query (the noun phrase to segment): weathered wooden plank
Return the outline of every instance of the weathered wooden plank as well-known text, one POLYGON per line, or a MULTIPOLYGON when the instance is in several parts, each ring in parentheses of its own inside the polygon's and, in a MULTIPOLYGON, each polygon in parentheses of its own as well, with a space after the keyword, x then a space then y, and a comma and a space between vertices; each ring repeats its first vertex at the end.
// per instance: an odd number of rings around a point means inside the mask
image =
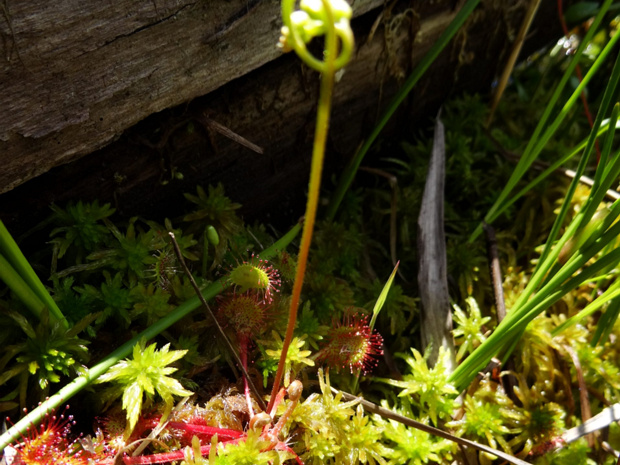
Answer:
MULTIPOLYGON (((130 126, 151 114, 208 93, 228 82, 278 57, 280 53, 276 47, 280 27, 279 2, 272 0, 213 0, 207 1, 173 0, 72 1, 46 2, 29 0, 17 2, 5 1, 0 26, 2 52, 0 62, 0 159, 3 169, 0 173, 0 192, 4 192, 52 167, 104 146, 130 126)), ((382 4, 382 0, 356 0, 354 7, 356 15, 382 4)))
MULTIPOLYGON (((303 213, 319 80, 317 74, 307 70, 294 55, 289 54, 228 83, 216 91, 175 108, 152 116, 124 133, 118 140, 82 159, 56 168, 42 176, 0 196, 0 217, 23 231, 47 213, 49 203, 79 198, 111 202, 124 214, 157 218, 178 215, 183 192, 194 191, 196 185, 224 183, 228 195, 243 205, 245 218, 269 221, 269 213, 276 209, 281 227, 286 227, 303 213), (265 149, 263 155, 259 155, 218 134, 208 134, 198 121, 205 111, 211 118, 265 149), (170 176, 173 169, 184 174, 183 180, 170 176), (193 122, 193 131, 188 130, 188 122, 193 122)), ((357 51, 336 86, 326 168, 328 172, 342 166, 371 128, 384 107, 402 83, 402 79, 428 50, 455 14, 451 2, 421 3, 429 9, 412 12, 407 5, 384 15, 384 22, 370 34, 381 10, 375 10, 354 21, 357 51)), ((486 90, 495 75, 508 39, 505 27, 483 28, 479 24, 499 24, 510 5, 491 2, 439 58, 416 88, 399 113, 406 118, 395 118, 393 123, 416 132, 415 122, 432 111, 450 94, 463 89, 486 90)), ((48 150, 56 149, 51 134, 29 160, 34 164, 48 150)), ((519 17, 511 10, 510 19, 518 24, 519 17)), ((510 0, 513 6, 520 0, 510 0)))

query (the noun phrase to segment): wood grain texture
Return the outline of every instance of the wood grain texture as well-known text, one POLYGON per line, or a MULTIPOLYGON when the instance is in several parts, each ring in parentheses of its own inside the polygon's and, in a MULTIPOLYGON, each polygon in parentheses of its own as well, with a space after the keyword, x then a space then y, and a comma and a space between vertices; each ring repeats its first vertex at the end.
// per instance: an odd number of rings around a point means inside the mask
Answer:
POLYGON ((420 329, 422 344, 425 349, 430 346, 429 364, 434 366, 438 359, 441 346, 451 355, 446 371, 452 372, 455 367, 452 315, 448 286, 446 241, 444 227, 444 203, 446 147, 444 126, 439 116, 436 121, 432 152, 430 159, 418 222, 417 246, 419 260, 418 279, 418 288, 421 306, 421 316, 420 329))
MULTIPOLYGON (((29 0, 14 2, 3 0, 0 18, 1 51, 0 58, 0 164, 0 192, 6 191, 58 164, 65 163, 104 146, 129 127, 151 114, 208 93, 281 55, 276 47, 280 26, 279 2, 272 0, 131 0, 103 1, 99 0, 44 2, 29 0)), ((354 9, 356 15, 382 4, 382 0, 356 0, 354 9)))
MULTIPOLYGON (((287 54, 229 82, 213 92, 153 115, 121 133, 115 134, 113 142, 83 158, 56 168, 0 196, 0 217, 19 231, 26 230, 48 213, 48 203, 80 199, 112 203, 124 215, 141 215, 155 219, 176 216, 184 203, 182 192, 195 192, 196 185, 223 183, 229 196, 244 206, 243 215, 249 220, 273 221, 276 212, 282 229, 297 220, 303 211, 318 91, 318 75, 304 67, 294 55, 287 54), (264 155, 259 155, 201 125, 200 120, 203 113, 264 149, 264 155), (172 177, 173 171, 183 173, 183 180, 172 177)), ((379 114, 402 84, 403 79, 420 60, 455 15, 452 0, 445 2, 420 2, 424 7, 413 11, 407 1, 388 15, 379 7, 353 21, 357 45, 356 53, 336 86, 327 157, 326 181, 346 163, 358 144, 373 126, 379 114), (382 18, 378 29, 372 26, 382 18)), ((419 84, 386 130, 386 134, 420 131, 416 124, 436 109, 447 96, 463 89, 482 91, 488 88, 501 63, 500 58, 508 43, 507 26, 520 20, 513 9, 507 14, 507 5, 490 2, 492 6, 481 8, 476 18, 439 58, 419 84), (479 27, 484 23, 497 25, 492 28, 479 27)), ((31 152, 30 162, 39 169, 46 152, 58 154, 52 140, 58 133, 51 132, 39 151, 23 152, 20 173, 30 169, 25 159, 31 152)), ((93 122, 89 120, 60 132, 80 133, 93 122)), ((8 157, 1 162, 8 166, 8 157)))

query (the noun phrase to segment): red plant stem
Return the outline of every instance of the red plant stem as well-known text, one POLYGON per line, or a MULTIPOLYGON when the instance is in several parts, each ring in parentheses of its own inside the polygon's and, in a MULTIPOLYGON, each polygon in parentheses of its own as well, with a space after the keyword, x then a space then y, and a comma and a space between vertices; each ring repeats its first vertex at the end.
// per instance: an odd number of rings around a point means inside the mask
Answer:
POLYGON ((276 412, 278 407, 284 398, 286 392, 284 388, 282 388, 278 393, 275 398, 274 402, 270 410, 267 411, 271 413, 269 413, 272 419, 272 421, 275 417, 276 412))
POLYGON ((294 450, 285 444, 281 442, 277 444, 275 448, 276 450, 280 450, 288 452, 294 455, 294 458, 298 465, 304 465, 303 461, 300 458, 294 451, 294 450))
POLYGON ((240 431, 222 428, 213 427, 202 425, 180 422, 168 422, 165 428, 181 430, 190 433, 208 436, 209 438, 217 434, 219 439, 224 441, 233 439, 237 439, 243 436, 244 433, 240 431))
POLYGON ((244 383, 244 390, 246 401, 248 406, 248 410, 250 418, 254 417, 254 413, 252 405, 252 400, 250 394, 250 390, 247 377, 245 375, 247 372, 247 363, 248 341, 248 335, 239 335, 239 348, 241 361, 244 369, 244 373, 243 377, 244 383))
POLYGON ((269 403, 266 411, 272 416, 275 399, 280 387, 286 363, 287 352, 293 337, 302 288, 318 205, 319 194, 325 149, 330 117, 332 92, 335 72, 334 65, 337 52, 337 41, 335 30, 333 13, 327 0, 322 0, 327 15, 325 41, 326 70, 322 72, 313 149, 307 202, 302 235, 298 257, 295 279, 292 292, 287 330, 285 335, 280 359, 274 380, 269 403))
MULTIPOLYGON (((183 460, 185 456, 185 450, 175 450, 177 451, 132 457, 124 457, 123 462, 127 465, 136 465, 153 464, 166 463, 176 461, 183 460)), ((209 454, 211 449, 211 444, 199 447, 201 455, 205 456, 209 454)), ((244 436, 239 438, 224 442, 227 444, 236 444, 246 439, 244 436)))
MULTIPOLYGON (((560 23, 565 37, 568 39, 569 33, 564 17, 563 10, 563 0, 557 0, 557 6, 559 18, 560 23)), ((588 121, 590 128, 594 127, 593 126, 593 119, 588 105, 585 91, 583 91, 580 96, 584 108, 584 112, 588 121)), ((581 84, 583 77, 579 64, 576 65, 575 71, 578 79, 581 84)), ((597 165, 600 160, 601 153, 600 152, 599 142, 596 138, 595 145, 597 156, 597 165)))
MULTIPOLYGON (((289 387, 289 399, 292 402, 287 406, 286 410, 279 419, 276 425, 269 432, 270 435, 277 438, 279 434, 288 420, 292 414, 299 401, 303 387, 300 381, 296 380, 291 383, 289 387), (295 394, 291 396, 291 388, 295 388, 295 394)), ((277 409, 277 404, 274 409, 277 409)))
MULTIPOLYGON (((167 463, 182 460, 185 458, 185 450, 178 450, 170 452, 132 457, 124 457, 123 462, 127 465, 141 465, 167 463)), ((261 451, 264 452, 274 449, 288 452, 294 455, 294 457, 298 465, 304 465, 299 456, 288 446, 284 442, 279 442, 261 451)), ((210 452, 211 448, 211 444, 200 447, 200 452, 202 456, 207 456, 210 452)), ((245 439, 240 437, 226 442, 226 444, 235 444, 240 442, 245 439)))

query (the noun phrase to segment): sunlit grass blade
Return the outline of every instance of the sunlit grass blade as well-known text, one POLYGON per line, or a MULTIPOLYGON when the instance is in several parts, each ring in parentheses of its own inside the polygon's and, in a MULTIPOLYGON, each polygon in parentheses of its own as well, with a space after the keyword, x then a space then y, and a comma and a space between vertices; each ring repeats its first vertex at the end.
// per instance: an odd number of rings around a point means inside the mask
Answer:
POLYGON ((333 220, 338 209, 358 170, 365 156, 387 123, 420 79, 457 32, 481 0, 468 0, 459 11, 455 17, 410 75, 401 89, 391 102, 383 115, 361 147, 357 151, 349 164, 342 174, 335 191, 330 201, 326 216, 329 221, 333 220))
POLYGON ((617 281, 611 286, 601 295, 582 310, 579 313, 568 319, 555 329, 551 334, 554 336, 580 321, 584 318, 591 315, 608 302, 620 296, 620 281, 617 281))
MULTIPOLYGON (((508 200, 505 203, 498 212, 498 215, 504 212, 518 200, 533 189, 549 176, 583 150, 586 146, 589 138, 584 140, 571 151, 554 162, 533 180, 531 181, 508 200)), ((608 119, 602 122, 602 124, 597 133, 597 138, 607 133, 611 126, 608 119)), ((618 129, 620 126, 620 122, 616 122, 614 129, 618 129)))
MULTIPOLYGON (((576 175, 571 184, 559 214, 555 221, 535 270, 526 288, 515 302, 514 307, 518 307, 530 297, 535 290, 539 287, 556 263, 563 246, 575 235, 582 225, 585 218, 589 221, 596 208, 604 196, 606 191, 611 185, 613 178, 609 175, 595 177, 596 182, 591 190, 589 198, 586 202, 586 207, 592 204, 592 199, 598 200, 594 209, 586 208, 581 210, 575 217, 558 242, 554 244, 557 236, 567 214, 571 199, 578 183, 578 178, 585 168, 585 161, 591 152, 594 145, 593 135, 588 142, 589 149, 584 152, 576 175), (586 217, 586 213, 591 216, 586 217)), ((615 90, 620 74, 620 57, 616 62, 612 76, 605 92, 605 96, 609 96, 611 102, 611 96, 615 90)), ((596 118, 592 134, 597 132, 603 119, 602 108, 596 118)), ((620 164, 615 163, 606 167, 599 166, 598 170, 612 170, 612 172, 620 172, 620 164)), ((612 140, 615 128, 610 124, 611 129, 606 136, 612 140)), ((617 109, 614 109, 617 118, 617 109)))
POLYGON ((577 287, 597 276, 610 265, 620 258, 620 249, 616 249, 600 258, 595 262, 586 268, 583 268, 589 260, 615 239, 620 232, 620 223, 616 223, 607 231, 590 245, 579 251, 553 276, 539 292, 521 306, 514 309, 505 320, 507 325, 515 324, 529 318, 529 321, 559 300, 563 296, 577 287))
POLYGON ((392 272, 381 292, 373 308, 371 320, 369 326, 372 332, 378 316, 386 300, 392 285, 398 269, 400 262, 397 263, 392 272))
MULTIPOLYGON (((86 374, 82 375, 63 387, 55 394, 48 398, 0 436, 0 451, 15 440, 25 435, 28 429, 37 424, 47 415, 63 403, 67 401, 80 391, 93 382, 121 359, 127 357, 132 351, 134 346, 143 338, 148 341, 201 306, 198 296, 194 296, 180 305, 173 311, 153 324, 109 354, 96 365, 87 370, 86 374)), ((301 227, 298 223, 287 233, 270 247, 260 254, 260 258, 267 259, 285 249, 288 244, 300 233, 301 227)), ((202 291, 202 295, 206 300, 210 300, 227 288, 227 284, 223 281, 216 281, 202 291)))
POLYGON ((611 301, 608 307, 601 316, 597 324, 596 330, 591 342, 592 347, 603 344, 608 340, 620 313, 620 298, 616 298, 611 301))
MULTIPOLYGON (((616 263, 620 260, 620 249, 616 249, 606 255, 574 276, 575 272, 582 267, 607 244, 620 233, 620 223, 617 223, 600 238, 588 248, 571 259, 556 275, 552 280, 531 299, 518 308, 514 308, 484 343, 479 346, 454 372, 450 379, 460 391, 471 382, 478 372, 486 366, 493 356, 509 348, 532 320, 545 310, 557 302, 565 295, 583 283, 591 279, 611 264, 616 263)), ((606 301, 618 295, 612 292, 605 296, 606 301)), ((605 303, 601 301, 593 311, 605 303)), ((561 328, 567 327, 568 319, 561 328)), ((560 332, 560 327, 553 332, 560 332)))
MULTIPOLYGON (((573 220, 576 224, 576 233, 568 235, 566 232, 555 246, 560 258, 572 241, 575 249, 580 248, 586 241, 591 242, 594 238, 594 216, 597 211, 607 192, 613 185, 620 173, 620 163, 617 163, 618 153, 610 158, 610 153, 613 141, 620 108, 620 104, 615 104, 609 121, 611 129, 606 135, 601 154, 601 159, 596 172, 593 186, 585 203, 578 214, 573 220)), ((576 188, 577 182, 577 175, 572 182, 559 214, 555 221, 540 258, 539 265, 535 270, 534 275, 539 276, 543 274, 547 275, 547 280, 561 267, 561 263, 545 261, 547 257, 551 252, 551 246, 565 219, 571 204, 570 200, 576 188), (552 268, 547 268, 550 264, 552 268)), ((602 222, 603 227, 600 231, 604 231, 613 222, 620 212, 616 210, 619 202, 615 202, 608 218, 602 222)), ((594 145, 594 137, 590 137, 590 151, 594 145)), ((580 167, 585 168, 585 164, 580 163, 580 167)))
MULTIPOLYGON (((551 116, 554 108, 580 59, 583 52, 593 37, 611 4, 613 0, 606 0, 593 22, 590 28, 579 45, 560 82, 556 87, 522 156, 506 185, 485 217, 485 221, 490 224, 505 210, 504 205, 510 194, 556 131, 581 94, 585 87, 596 73, 604 61, 614 48, 615 43, 620 37, 620 30, 617 31, 604 49, 599 55, 587 74, 551 124, 547 128, 547 123, 551 116)), ((478 225, 470 237, 470 243, 482 232, 482 225, 478 225)))
MULTIPOLYGON (((596 230, 596 236, 587 239, 562 266, 555 267, 547 277, 546 274, 556 262, 559 255, 561 245, 577 234, 581 220, 584 216, 584 210, 577 214, 566 230, 563 237, 541 265, 506 317, 484 343, 479 346, 455 371, 450 380, 460 389, 465 388, 473 379, 478 371, 484 368, 493 356, 500 354, 503 358, 507 356, 529 323, 537 316, 559 300, 569 292, 606 271, 620 260, 620 249, 615 249, 605 254, 587 268, 586 264, 606 247, 615 242, 620 232, 620 223, 614 221, 620 214, 620 201, 616 201, 610 208, 609 212, 602 222, 602 226, 596 230)), ((581 312, 579 316, 569 320, 556 330, 557 332, 593 312, 617 295, 614 287, 586 308, 588 313, 581 312)), ((617 156, 610 158, 611 167, 608 175, 602 178, 592 190, 590 198, 598 199, 592 195, 602 191, 610 177, 620 171, 620 162, 617 156)))
MULTIPOLYGON (((14 272, 18 273, 22 280, 28 285, 30 289, 44 305, 48 307, 51 318, 62 322, 66 329, 69 326, 67 321, 57 305, 39 278, 36 274, 2 221, 0 221, 0 251, 11 265, 14 272)), ((28 305, 37 315, 40 315, 40 310, 38 311, 28 305)), ((25 296, 31 301, 23 292, 20 297, 25 296)))
POLYGON ((45 304, 41 301, 28 284, 22 278, 3 255, 0 255, 0 280, 4 282, 20 301, 39 318, 41 317, 41 313, 45 307, 45 304))
MULTIPOLYGON (((609 125, 611 129, 606 135, 605 141, 601 156, 601 161, 606 162, 598 165, 590 195, 579 219, 579 228, 590 220, 620 171, 620 167, 615 161, 615 157, 611 159, 609 157, 617 123, 619 107, 617 103, 613 108, 609 125)), ((605 93, 602 104, 594 124, 592 132, 573 181, 570 186, 560 211, 541 255, 540 262, 544 261, 549 253, 552 245, 560 230, 568 213, 573 195, 578 183, 578 176, 582 176, 594 146, 596 138, 594 134, 598 129, 611 102, 611 98, 615 92, 620 76, 620 57, 616 62, 612 75, 605 93)))

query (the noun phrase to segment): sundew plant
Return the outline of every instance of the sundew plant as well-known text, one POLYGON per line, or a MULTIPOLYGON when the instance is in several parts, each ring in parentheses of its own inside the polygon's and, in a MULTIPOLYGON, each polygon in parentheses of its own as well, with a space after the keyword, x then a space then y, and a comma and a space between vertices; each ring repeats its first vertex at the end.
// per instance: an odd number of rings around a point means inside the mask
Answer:
POLYGON ((441 116, 445 129, 445 226, 446 286, 452 306, 453 326, 447 329, 455 349, 441 347, 433 359, 433 344, 421 346, 424 312, 413 277, 420 257, 415 233, 433 139, 423 134, 382 152, 373 142, 431 64, 477 8, 478 0, 466 0, 440 38, 412 73, 332 188, 320 187, 336 76, 355 55, 351 7, 343 0, 283 0, 280 49, 293 52, 320 78, 314 141, 304 220, 279 237, 260 225, 246 226, 223 185, 200 186, 186 194, 181 216, 159 222, 138 217, 123 219, 107 204, 80 201, 51 207, 48 248, 38 254, 50 260, 33 268, 2 223, 0 229, 0 339, 6 348, 0 358, 0 409, 10 420, 0 438, 5 463, 122 464, 301 464, 554 463, 617 463, 617 427, 610 424, 620 399, 619 288, 617 277, 620 161, 615 133, 620 109, 617 99, 620 64, 612 61, 620 34, 610 0, 566 12, 588 20, 588 28, 570 56, 553 49, 514 73, 514 81, 495 110, 479 96, 462 96, 445 103, 441 116), (70 400, 94 410, 94 426, 83 433, 63 405, 70 400), (594 116, 591 127, 581 113, 580 97, 587 89, 594 116), (485 242, 480 235, 491 223, 496 230, 485 242), (575 170, 570 180, 557 169, 565 165, 575 170), (581 81, 572 78, 577 65, 585 69, 581 81), (495 263, 494 274, 486 273, 487 262, 495 263), (364 163, 372 165, 363 176, 358 172, 364 163), (34 272, 49 266, 48 277, 34 272), (330 200, 321 209, 320 193, 330 200))

